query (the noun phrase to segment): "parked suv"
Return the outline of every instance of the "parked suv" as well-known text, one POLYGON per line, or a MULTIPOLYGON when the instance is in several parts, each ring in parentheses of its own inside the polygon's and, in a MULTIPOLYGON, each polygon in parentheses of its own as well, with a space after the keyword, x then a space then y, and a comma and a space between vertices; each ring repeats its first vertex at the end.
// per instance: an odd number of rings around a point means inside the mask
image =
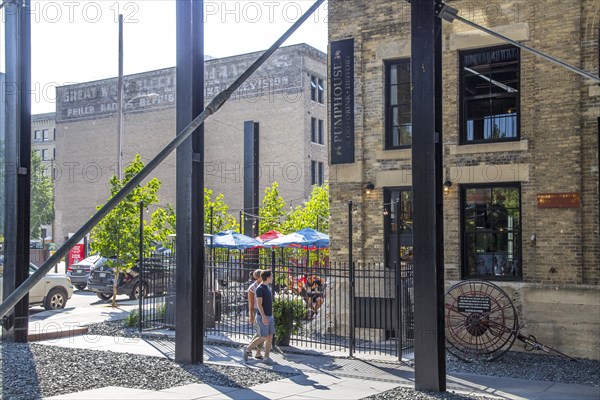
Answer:
MULTIPOLYGON (((73 286, 69 277, 64 274, 60 274, 48 273, 33 287, 29 293, 29 306, 41 305, 47 310, 54 310, 63 309, 66 305, 67 301, 72 297, 73 291, 73 286)), ((2 298, 3 284, 3 271, 4 263, 3 256, 0 255, 0 298, 2 298)), ((32 263, 29 264, 29 274, 32 274, 39 268, 32 263)))
POLYGON ((84 290, 87 285, 88 277, 89 279, 90 272, 106 263, 108 259, 104 257, 97 255, 93 255, 79 262, 72 265, 67 268, 67 274, 70 278, 75 287, 80 290, 84 290))
MULTIPOLYGON (((142 292, 145 294, 158 294, 166 292, 170 283, 174 281, 175 270, 169 266, 168 259, 157 257, 144 259, 143 281, 140 281, 140 270, 139 265, 134 266, 128 273, 120 273, 117 283, 117 294, 123 294, 127 295, 132 299, 139 299, 142 292)), ((105 264, 96 268, 91 272, 87 283, 88 289, 96 293, 99 298, 106 301, 112 298, 114 281, 114 270, 105 264)))

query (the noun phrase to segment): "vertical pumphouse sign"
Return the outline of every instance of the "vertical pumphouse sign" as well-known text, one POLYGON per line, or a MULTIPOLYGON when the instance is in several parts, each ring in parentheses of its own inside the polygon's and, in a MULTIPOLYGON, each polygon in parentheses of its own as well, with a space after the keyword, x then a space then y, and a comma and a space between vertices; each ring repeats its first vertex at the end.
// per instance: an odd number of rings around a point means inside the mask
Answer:
POLYGON ((330 49, 331 58, 330 63, 330 89, 331 109, 330 120, 331 124, 330 128, 331 146, 331 164, 355 163, 354 114, 354 39, 346 39, 341 41, 331 42, 330 49))

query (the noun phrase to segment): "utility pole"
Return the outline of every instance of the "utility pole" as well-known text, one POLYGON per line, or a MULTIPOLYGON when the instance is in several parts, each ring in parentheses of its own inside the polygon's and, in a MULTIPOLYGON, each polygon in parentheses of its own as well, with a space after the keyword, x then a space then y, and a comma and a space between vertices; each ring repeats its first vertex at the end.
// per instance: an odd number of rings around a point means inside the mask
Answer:
POLYGON ((122 151, 123 145, 122 129, 123 123, 123 15, 119 13, 118 21, 119 25, 118 42, 118 70, 117 93, 117 108, 118 112, 117 121, 117 177, 122 182, 123 178, 122 151))

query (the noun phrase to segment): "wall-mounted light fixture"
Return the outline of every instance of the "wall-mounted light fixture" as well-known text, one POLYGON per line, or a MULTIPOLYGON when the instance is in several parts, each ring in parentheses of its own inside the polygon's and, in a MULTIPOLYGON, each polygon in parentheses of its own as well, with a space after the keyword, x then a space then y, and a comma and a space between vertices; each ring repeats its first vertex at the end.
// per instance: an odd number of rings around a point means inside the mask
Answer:
POLYGON ((375 188, 374 184, 369 182, 366 186, 365 188, 366 194, 370 194, 375 188))
POLYGON ((452 182, 448 179, 447 178, 443 184, 444 189, 445 190, 443 191, 447 193, 450 189, 452 185, 452 182))

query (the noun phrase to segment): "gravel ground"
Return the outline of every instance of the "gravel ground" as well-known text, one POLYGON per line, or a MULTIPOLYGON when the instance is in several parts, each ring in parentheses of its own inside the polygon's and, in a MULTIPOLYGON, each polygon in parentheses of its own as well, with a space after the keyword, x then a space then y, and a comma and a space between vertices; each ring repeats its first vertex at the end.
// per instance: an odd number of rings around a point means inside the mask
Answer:
MULTIPOLYGON (((156 390, 192 383, 205 383, 236 387, 247 387, 285 378, 292 375, 256 369, 211 365, 186 365, 159 358, 86 350, 68 349, 38 345, 9 344, 4 346, 2 353, 3 378, 2 399, 29 399, 97 388, 112 385, 156 390), (63 364, 55 365, 55 360, 64 360, 63 364)), ((600 361, 581 359, 570 361, 557 356, 534 353, 509 352, 498 360, 484 363, 466 363, 448 354, 447 361, 448 372, 498 376, 600 387, 600 361)), ((471 399, 488 400, 497 398, 458 394, 451 391, 442 394, 415 391, 409 388, 397 388, 366 398, 371 400, 406 399, 424 400, 431 399, 464 400, 471 399)), ((138 329, 124 327, 122 320, 88 325, 90 335, 140 337, 138 329)))
POLYGON ((585 359, 579 359, 572 361, 558 356, 536 353, 515 352, 510 351, 499 359, 491 362, 475 363, 466 363, 448 354, 447 361, 447 372, 454 372, 469 373, 481 375, 496 376, 570 384, 577 384, 600 387, 600 361, 585 359))
MULTIPOLYGON (((449 354, 446 361, 448 372, 469 373, 481 375, 509 377, 513 378, 545 381, 570 384, 578 384, 590 386, 600 386, 600 361, 581 359, 573 361, 560 357, 537 352, 522 352, 510 351, 497 360, 491 362, 473 363, 464 362, 449 354)), ((136 329, 124 328, 121 320, 112 322, 89 325, 89 334, 136 337, 140 335, 136 329)), ((516 342, 514 349, 518 346, 516 342)))
MULTIPOLYGON (((535 380, 600 387, 600 361, 581 359, 570 361, 560 357, 543 354, 513 352, 509 352, 501 358, 492 362, 476 363, 466 363, 448 354, 446 366, 449 373, 469 373, 481 375, 508 377, 520 379, 535 380)), ((372 400, 411 399, 419 400, 440 399, 454 400, 469 399, 490 400, 499 398, 458 394, 451 391, 441 394, 437 393, 417 392, 409 388, 397 388, 366 398, 372 400)))
POLYGON ((2 399, 33 399, 110 386, 119 386, 152 390, 159 390, 194 383, 203 383, 240 388, 248 387, 289 377, 295 374, 273 372, 268 370, 214 365, 181 364, 161 358, 81 349, 74 349, 32 344, 3 343, 1 353, 2 379, 0 390, 2 399))
POLYGON ((418 392, 409 388, 400 388, 400 387, 365 398, 362 400, 400 400, 404 399, 409 400, 428 400, 432 399, 447 400, 465 400, 469 399, 488 400, 498 400, 498 397, 488 397, 464 395, 451 392, 442 393, 418 392))
POLYGON ((117 320, 115 321, 109 321, 105 322, 86 325, 88 328, 88 335, 112 336, 129 337, 141 337, 137 327, 133 328, 125 327, 124 324, 124 320, 117 320))

